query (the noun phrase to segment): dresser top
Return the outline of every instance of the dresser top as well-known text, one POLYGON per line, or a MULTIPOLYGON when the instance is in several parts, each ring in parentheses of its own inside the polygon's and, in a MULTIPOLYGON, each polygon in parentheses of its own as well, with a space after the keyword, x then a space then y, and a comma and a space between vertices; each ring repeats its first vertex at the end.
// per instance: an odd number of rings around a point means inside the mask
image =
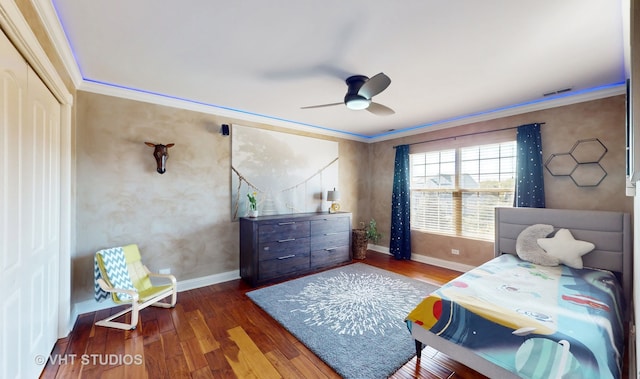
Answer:
POLYGON ((334 213, 324 212, 310 212, 308 213, 296 213, 275 215, 271 215, 261 216, 253 218, 247 217, 241 217, 240 220, 245 221, 256 222, 272 220, 278 220, 296 218, 305 218, 310 219, 337 216, 346 216, 352 214, 349 212, 338 212, 334 213))

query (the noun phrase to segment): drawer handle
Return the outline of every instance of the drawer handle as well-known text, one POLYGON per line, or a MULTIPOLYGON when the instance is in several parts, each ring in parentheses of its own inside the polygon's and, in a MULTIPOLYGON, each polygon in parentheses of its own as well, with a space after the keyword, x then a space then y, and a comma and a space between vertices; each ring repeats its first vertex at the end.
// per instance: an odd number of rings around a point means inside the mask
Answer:
POLYGON ((289 255, 276 258, 279 260, 282 260, 292 258, 296 256, 295 254, 293 254, 289 255))
POLYGON ((297 223, 294 221, 290 222, 282 222, 278 223, 279 226, 286 225, 291 225, 297 223))
POLYGON ((288 239, 278 240, 279 243, 294 241, 296 240, 295 238, 292 238, 288 239))
POLYGON ((325 236, 336 235, 341 233, 338 232, 332 232, 328 233, 325 233, 325 236))
POLYGON ((333 247, 329 248, 325 248, 325 251, 330 251, 328 252, 335 250, 339 248, 336 247, 333 247))

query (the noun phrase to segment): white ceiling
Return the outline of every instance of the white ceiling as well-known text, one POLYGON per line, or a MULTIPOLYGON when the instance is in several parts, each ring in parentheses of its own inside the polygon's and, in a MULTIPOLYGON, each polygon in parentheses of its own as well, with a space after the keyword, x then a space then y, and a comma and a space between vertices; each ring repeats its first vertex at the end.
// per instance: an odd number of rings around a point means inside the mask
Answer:
POLYGON ((222 115, 332 134, 368 141, 384 139, 452 125, 606 96, 624 92, 626 36, 620 0, 463 0, 347 1, 255 0, 233 1, 198 0, 176 1, 140 0, 79 1, 75 0, 52 0, 68 46, 71 65, 81 78, 79 88, 99 92, 115 91, 193 106, 222 115), (341 102, 347 89, 344 79, 353 74, 372 76, 383 71, 393 81, 385 91, 374 97, 374 101, 395 109, 393 116, 377 116, 366 111, 352 111, 341 105, 325 108, 299 109, 304 106, 341 102), (545 93, 572 88, 562 95, 543 97, 545 93))

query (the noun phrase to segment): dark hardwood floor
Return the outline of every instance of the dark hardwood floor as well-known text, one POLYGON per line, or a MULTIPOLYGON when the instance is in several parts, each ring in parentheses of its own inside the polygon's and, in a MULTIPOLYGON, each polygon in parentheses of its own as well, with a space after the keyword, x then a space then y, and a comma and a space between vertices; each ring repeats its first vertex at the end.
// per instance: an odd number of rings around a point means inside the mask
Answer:
MULTIPOLYGON (((70 335, 56 343, 51 356, 57 362, 48 362, 40 378, 235 378, 339 378, 338 374, 317 357, 267 314, 249 300, 245 293, 253 289, 240 279, 179 293, 177 306, 173 310, 151 307, 140 312, 140 323, 134 332, 94 326, 94 321, 118 312, 119 308, 83 314, 79 317, 70 335)), ((456 362, 439 352, 426 347, 419 362, 415 357, 393 375, 394 379, 419 378, 482 378, 483 376, 456 362)), ((412 261, 398 261, 387 255, 369 251, 365 260, 358 261, 431 283, 441 285, 461 273, 412 261)))

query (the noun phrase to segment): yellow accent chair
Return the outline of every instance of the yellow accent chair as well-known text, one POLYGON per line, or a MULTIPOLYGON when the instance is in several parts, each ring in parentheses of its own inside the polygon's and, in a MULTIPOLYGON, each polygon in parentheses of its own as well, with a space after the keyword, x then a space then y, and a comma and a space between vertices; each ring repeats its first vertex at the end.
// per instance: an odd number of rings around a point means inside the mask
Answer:
POLYGON ((168 274, 161 274, 151 273, 142 262, 137 244, 132 244, 126 246, 98 251, 95 255, 95 265, 94 269, 96 285, 96 301, 100 292, 105 299, 110 294, 115 304, 130 304, 131 306, 122 311, 96 322, 96 325, 127 330, 134 330, 138 323, 139 311, 149 306, 153 306, 165 308, 173 308, 177 300, 177 285, 175 276, 168 274), (117 318, 124 315, 131 311, 130 323, 112 321, 117 318), (170 284, 162 285, 154 285, 151 280, 152 277, 170 281, 170 284), (171 296, 170 301, 161 301, 171 296))

